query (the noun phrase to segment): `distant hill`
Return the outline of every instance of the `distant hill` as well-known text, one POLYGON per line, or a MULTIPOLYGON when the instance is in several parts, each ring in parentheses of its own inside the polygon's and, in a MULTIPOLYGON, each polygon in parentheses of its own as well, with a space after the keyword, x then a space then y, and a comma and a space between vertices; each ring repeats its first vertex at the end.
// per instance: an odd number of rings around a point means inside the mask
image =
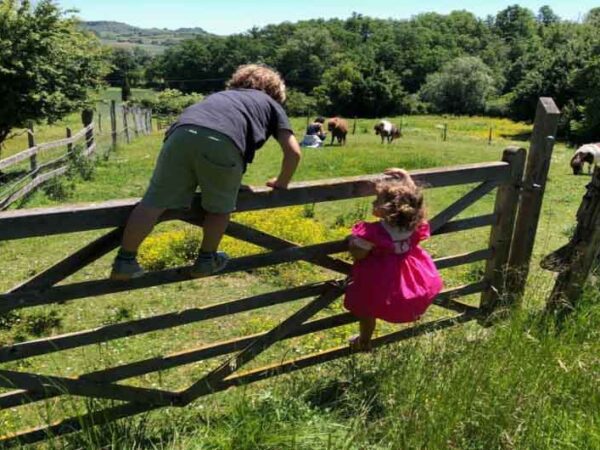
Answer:
POLYGON ((182 28, 175 30, 152 28, 142 28, 129 25, 125 23, 114 21, 89 21, 81 23, 83 27, 95 34, 107 45, 115 47, 141 47, 154 54, 160 53, 170 46, 175 45, 183 40, 192 38, 198 36, 206 36, 211 34, 199 27, 195 28, 182 28))

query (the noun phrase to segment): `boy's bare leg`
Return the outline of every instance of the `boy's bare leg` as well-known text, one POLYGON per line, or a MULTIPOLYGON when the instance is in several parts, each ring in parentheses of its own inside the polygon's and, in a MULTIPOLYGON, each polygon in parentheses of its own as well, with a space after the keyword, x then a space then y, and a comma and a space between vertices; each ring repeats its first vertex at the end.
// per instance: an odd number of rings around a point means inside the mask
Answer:
POLYGON ((143 241, 151 232, 159 218, 165 210, 164 208, 156 208, 138 204, 134 209, 129 218, 123 234, 122 246, 122 250, 132 253, 137 253, 139 247, 143 241))
POLYGON ((228 225, 230 217, 230 213, 211 213, 207 212, 204 219, 203 225, 203 238, 201 246, 201 252, 215 252, 218 247, 228 225))

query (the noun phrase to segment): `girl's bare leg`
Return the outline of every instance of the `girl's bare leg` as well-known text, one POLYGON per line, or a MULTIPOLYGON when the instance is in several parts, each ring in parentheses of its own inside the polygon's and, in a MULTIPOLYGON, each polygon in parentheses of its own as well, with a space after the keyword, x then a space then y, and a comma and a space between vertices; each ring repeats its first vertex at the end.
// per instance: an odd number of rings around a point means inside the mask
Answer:
POLYGON ((371 317, 359 318, 359 326, 360 334, 357 336, 351 339, 350 344, 351 349, 355 351, 371 351, 371 341, 376 325, 376 319, 371 317))

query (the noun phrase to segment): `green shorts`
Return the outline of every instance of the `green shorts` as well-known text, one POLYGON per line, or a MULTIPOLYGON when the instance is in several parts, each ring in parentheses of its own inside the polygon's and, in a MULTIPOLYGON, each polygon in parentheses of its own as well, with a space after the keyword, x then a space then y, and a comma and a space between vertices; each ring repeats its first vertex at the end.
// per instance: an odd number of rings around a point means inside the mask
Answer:
POLYGON ((214 213, 228 213, 235 210, 243 173, 243 161, 241 152, 227 136, 213 130, 193 125, 184 125, 175 129, 166 140, 161 150, 148 188, 141 203, 151 207, 172 209, 189 208, 197 188, 201 188, 203 210, 214 213))

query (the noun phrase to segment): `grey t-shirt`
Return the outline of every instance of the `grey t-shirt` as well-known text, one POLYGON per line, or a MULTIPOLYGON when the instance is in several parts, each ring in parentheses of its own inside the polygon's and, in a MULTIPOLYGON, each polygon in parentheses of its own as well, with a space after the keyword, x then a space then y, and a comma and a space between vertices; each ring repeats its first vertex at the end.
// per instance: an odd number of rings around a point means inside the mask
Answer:
POLYGON ((280 129, 293 131, 288 118, 282 106, 265 93, 261 91, 252 89, 233 89, 215 93, 208 96, 202 101, 185 109, 177 120, 167 132, 167 137, 176 128, 183 125, 195 125, 211 129, 221 133, 230 138, 242 153, 245 164, 251 163, 254 158, 255 151, 261 148, 268 138, 273 135, 280 129))

